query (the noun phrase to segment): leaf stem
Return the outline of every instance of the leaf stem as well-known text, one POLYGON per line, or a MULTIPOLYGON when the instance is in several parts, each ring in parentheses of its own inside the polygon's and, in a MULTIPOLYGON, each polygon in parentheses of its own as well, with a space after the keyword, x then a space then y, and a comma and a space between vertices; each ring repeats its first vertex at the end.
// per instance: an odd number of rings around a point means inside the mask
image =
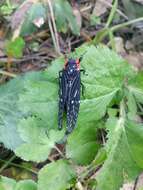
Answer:
POLYGON ((142 17, 129 21, 116 25, 109 28, 106 28, 106 27, 102 29, 98 32, 97 33, 94 39, 93 38, 93 43, 97 45, 97 43, 100 43, 108 34, 109 36, 109 32, 113 32, 112 33, 117 30, 133 24, 137 22, 139 22, 143 21, 143 17, 142 17))
POLYGON ((113 32, 124 27, 128 26, 137 22, 139 22, 143 21, 143 17, 139 17, 141 18, 134 19, 130 21, 125 22, 121 24, 116 25, 110 28, 111 31, 113 32))
POLYGON ((121 116, 124 120, 126 116, 125 108, 125 104, 124 99, 123 99, 120 104, 120 118, 121 116))
POLYGON ((0 168, 0 172, 1 174, 3 170, 8 167, 8 166, 16 157, 16 155, 13 155, 9 160, 5 162, 5 164, 0 168))
POLYGON ((6 0, 6 3, 9 9, 10 7, 11 9, 11 5, 10 0, 6 0))
POLYGON ((116 12, 116 11, 118 4, 118 0, 115 0, 115 1, 110 12, 107 22, 105 26, 107 28, 109 28, 109 26, 111 23, 113 19, 116 12))
POLYGON ((58 38, 58 34, 56 25, 54 15, 52 4, 50 0, 47 0, 50 12, 51 16, 52 24, 53 24, 53 28, 55 35, 56 49, 59 54, 61 54, 60 49, 59 41, 58 38))
POLYGON ((60 149, 55 145, 54 147, 61 156, 62 158, 66 159, 65 155, 64 155, 60 149))
MULTIPOLYGON (((9 165, 19 168, 24 169, 28 171, 37 175, 39 173, 35 171, 24 166, 10 162, 9 165)), ((0 159, 0 162, 6 163, 8 162, 2 159, 0 159)))
POLYGON ((14 78, 16 77, 16 75, 12 73, 6 71, 0 70, 0 74, 6 75, 14 78))
POLYGON ((111 43, 111 46, 113 50, 117 49, 115 47, 115 42, 113 33, 110 29, 109 31, 109 35, 110 41, 109 43, 111 43))

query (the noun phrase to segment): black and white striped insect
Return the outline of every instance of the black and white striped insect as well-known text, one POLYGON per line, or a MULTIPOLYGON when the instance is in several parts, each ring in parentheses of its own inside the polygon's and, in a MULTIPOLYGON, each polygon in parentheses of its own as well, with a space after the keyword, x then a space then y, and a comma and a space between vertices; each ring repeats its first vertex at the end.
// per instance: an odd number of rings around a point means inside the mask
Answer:
POLYGON ((68 134, 72 132, 76 125, 77 120, 79 111, 80 103, 80 98, 81 84, 81 80, 80 75, 81 71, 85 72, 83 71, 85 70, 80 70, 80 59, 74 60, 76 59, 70 59, 66 61, 66 62, 63 70, 59 72, 59 104, 58 123, 58 128, 61 129, 62 129, 63 121, 63 114, 66 113, 66 126, 67 124, 66 134, 68 134))

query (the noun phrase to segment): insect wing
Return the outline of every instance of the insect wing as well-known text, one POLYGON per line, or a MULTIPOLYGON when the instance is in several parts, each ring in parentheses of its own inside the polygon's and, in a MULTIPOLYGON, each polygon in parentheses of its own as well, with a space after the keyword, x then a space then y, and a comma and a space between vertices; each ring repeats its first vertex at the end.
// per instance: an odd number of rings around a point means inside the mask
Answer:
POLYGON ((74 77, 71 82, 70 80, 70 85, 68 85, 68 100, 66 105, 67 109, 67 133, 71 133, 74 128, 75 128, 78 116, 79 109, 80 103, 80 71, 76 71, 75 77, 74 77))
POLYGON ((67 72, 66 74, 65 70, 63 70, 59 72, 59 106, 58 121, 58 128, 61 129, 62 129, 63 118, 63 114, 65 110, 67 95, 67 85, 68 81, 67 72))

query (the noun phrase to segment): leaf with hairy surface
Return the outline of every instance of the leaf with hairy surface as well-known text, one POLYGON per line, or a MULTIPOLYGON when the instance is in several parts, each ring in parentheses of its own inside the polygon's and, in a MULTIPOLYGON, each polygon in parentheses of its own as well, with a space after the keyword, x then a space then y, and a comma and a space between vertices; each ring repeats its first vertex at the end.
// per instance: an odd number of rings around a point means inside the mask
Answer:
POLYGON ((68 158, 70 158, 78 164, 85 165, 89 164, 95 157, 96 154, 100 146, 98 142, 97 141, 97 128, 103 127, 103 126, 102 122, 100 122, 93 125, 94 124, 89 124, 88 127, 80 127, 76 130, 69 136, 68 141, 66 147, 66 154, 68 158))
POLYGON ((38 162, 45 161, 48 157, 52 149, 53 148, 54 148, 56 142, 60 141, 63 137, 64 135, 64 131, 56 131, 52 129, 49 132, 45 123, 45 127, 42 121, 37 118, 32 117, 30 118, 29 116, 29 118, 25 120, 26 119, 21 120, 19 125, 18 127, 21 138, 23 139, 24 143, 18 147, 15 151, 16 155, 22 158, 27 161, 33 161, 38 162))
POLYGON ((70 186, 75 179, 76 175, 74 170, 72 166, 69 164, 67 160, 59 160, 50 164, 48 164, 41 169, 38 176, 38 190, 63 190, 70 186))
POLYGON ((134 180, 141 171, 143 168, 142 156, 143 152, 142 148, 143 144, 143 126, 134 122, 126 120, 122 117, 118 120, 113 119, 113 122, 110 122, 110 125, 108 125, 109 133, 108 138, 109 136, 106 147, 107 153, 107 158, 97 177, 97 183, 98 181, 97 190, 105 189, 108 190, 119 190, 122 185, 125 181, 134 180), (113 129, 113 123, 115 124, 113 129))
MULTIPOLYGON (((17 143, 18 141, 13 140, 13 133, 19 135, 17 138, 21 139, 21 142, 11 147, 15 151, 17 155, 27 160, 32 160, 36 161, 45 160, 48 156, 50 148, 46 149, 48 150, 47 155, 45 150, 49 142, 47 136, 43 146, 39 145, 38 137, 37 140, 38 150, 41 154, 41 157, 39 159, 34 145, 29 139, 33 139, 33 134, 30 130, 39 130, 46 131, 50 134, 51 129, 60 134, 57 130, 58 100, 58 72, 63 68, 64 62, 64 58, 59 58, 52 62, 52 65, 48 67, 45 71, 35 72, 25 75, 25 77, 19 77, 17 81, 17 79, 12 80, 15 85, 11 91, 11 94, 15 93, 14 88, 16 88, 17 83, 21 85, 17 92, 15 98, 14 106, 17 106, 18 113, 21 113, 22 121, 19 122, 24 124, 23 130, 17 130, 17 123, 19 119, 15 116, 12 118, 16 120, 15 128, 15 132, 12 127, 10 128, 13 132, 10 133, 13 141, 17 143), (28 152, 25 151, 26 148, 30 149, 32 153, 28 152), (32 124, 30 123, 32 118, 32 124)), ((83 127, 88 128, 89 122, 92 127, 95 127, 95 122, 103 117, 106 113, 107 109, 112 101, 112 100, 116 98, 118 93, 123 91, 123 86, 126 78, 131 78, 134 74, 129 65, 120 57, 113 51, 103 46, 96 47, 92 46, 84 45, 79 48, 74 52, 69 55, 69 57, 78 58, 83 56, 81 63, 81 69, 85 69, 86 73, 81 75, 81 80, 85 87, 84 99, 81 95, 81 102, 78 120, 77 124, 77 128, 83 127)), ((3 139, 2 137, 1 142, 2 142, 11 144, 8 139, 7 143, 6 138, 2 130, 3 139)), ((5 121, 6 121, 8 117, 12 117, 11 113, 7 113, 5 121)), ((4 95, 8 93, 6 90, 4 95)), ((1 93, 1 87, 0 90, 1 93)))
POLYGON ((17 182, 13 179, 8 178, 3 176, 0 176, 0 190, 37 190, 37 184, 32 180, 22 180, 18 182, 17 182))

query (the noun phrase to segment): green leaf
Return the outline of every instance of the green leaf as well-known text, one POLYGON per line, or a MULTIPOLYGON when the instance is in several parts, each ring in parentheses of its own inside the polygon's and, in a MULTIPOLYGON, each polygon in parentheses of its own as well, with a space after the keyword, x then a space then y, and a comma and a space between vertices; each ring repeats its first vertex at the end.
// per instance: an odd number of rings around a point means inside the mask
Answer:
POLYGON ((0 12, 4 15, 10 15, 16 7, 12 5, 13 6, 4 5, 0 7, 0 12))
POLYGON ((78 125, 81 126, 86 125, 87 123, 87 126, 89 122, 98 120, 104 116, 106 112, 107 107, 110 103, 113 98, 115 97, 117 90, 113 91, 113 92, 103 96, 97 97, 99 98, 87 99, 81 100, 81 104, 79 114, 78 121, 78 125), (97 113, 95 114, 91 114, 91 109, 93 113, 97 113))
MULTIPOLYGON (((110 133, 106 148, 107 152, 107 158, 97 177, 98 187, 97 185, 97 190, 105 189, 108 190, 119 190, 123 183, 125 181, 134 180, 141 171, 143 167, 143 163, 141 158, 143 153, 142 147, 143 145, 143 126, 132 121, 126 121, 121 117, 116 123, 116 124, 113 129, 113 125, 107 125, 109 130, 111 126, 111 130, 108 132, 110 133)), ((115 121, 111 124, 115 123, 115 121)))
POLYGON ((19 103, 18 101, 19 106, 19 109, 25 113, 31 116, 32 115, 36 116, 43 121, 42 124, 45 125, 46 123, 46 126, 48 129, 57 128, 57 123, 58 105, 58 101, 57 103, 58 95, 58 79, 56 79, 56 77, 54 82, 52 82, 49 80, 50 76, 48 76, 48 72, 43 71, 45 72, 40 72, 34 73, 31 75, 31 79, 30 79, 26 81, 25 80, 24 91, 19 97, 19 103))
MULTIPOLYGON (((63 57, 55 60, 45 71, 35 72, 26 75, 17 79, 12 80, 14 85, 9 94, 15 94, 13 103, 14 107, 10 108, 14 114, 20 114, 20 118, 15 115, 13 116, 11 112, 7 114, 3 113, 6 121, 10 124, 3 128, 0 141, 5 143, 7 147, 11 148, 21 157, 27 160, 40 161, 46 159, 52 147, 48 147, 50 142, 54 143, 53 135, 50 139, 44 135, 45 131, 50 134, 50 131, 54 130, 56 135, 61 132, 57 131, 58 105, 58 73, 63 68, 64 62, 63 57), (44 142, 42 147, 41 143, 41 136, 39 140, 37 134, 42 131, 44 142), (5 135, 4 131, 7 131, 10 137, 9 141, 5 135), (20 142, 15 140, 15 133, 21 141, 20 142), (11 125, 9 118, 14 120, 12 128, 11 125), (17 126, 20 119, 21 121, 17 132, 17 126), (16 143, 11 147, 11 141, 16 143), (15 92, 15 88, 19 88, 19 90, 15 92), (31 151, 24 151, 28 148, 31 151), (36 144, 38 148, 38 153, 36 149, 36 144), (38 140, 34 142, 33 138, 38 140), (38 131, 33 133, 32 130, 38 131), (47 147, 47 153, 45 152, 47 147)), ((122 94, 125 78, 131 78, 134 74, 129 65, 113 51, 103 46, 96 47, 85 45, 79 48, 73 53, 68 56, 71 57, 78 58, 83 56, 83 60, 81 62, 81 69, 85 69, 86 74, 81 74, 81 80, 85 87, 84 99, 81 95, 81 102, 79 115, 77 124, 77 128, 90 128, 87 126, 95 127, 95 123, 104 116, 111 102, 118 97, 118 93, 122 94)), ((4 96, 10 91, 6 88, 4 96)), ((8 98, 9 102, 13 99, 8 97, 8 98)), ((0 94, 3 89, 4 88, 0 88, 0 94)))
POLYGON ((32 180, 22 180, 20 181, 16 184, 16 185, 15 189, 12 190, 37 190, 37 184, 32 180))
POLYGON ((54 8, 56 23, 58 30, 65 33, 68 29, 68 25, 69 25, 71 29, 74 34, 79 35, 80 31, 80 29, 77 23, 74 14, 73 16, 72 8, 68 1, 64 0, 54 0, 53 6, 54 8))
POLYGON ((22 57, 23 53, 23 50, 25 46, 25 41, 22 39, 24 38, 18 37, 13 41, 9 41, 7 45, 6 46, 6 51, 8 55, 14 57, 18 58, 22 57))
POLYGON ((78 164, 86 165, 88 164, 94 159, 99 147, 100 147, 98 143, 97 142, 97 126, 102 126, 102 123, 99 123, 95 125, 92 124, 91 126, 89 123, 88 127, 80 127, 78 128, 69 136, 68 141, 66 148, 66 153, 67 157, 72 159, 73 160, 78 164))
POLYGON ((97 48, 93 46, 91 46, 88 50, 86 54, 84 56, 83 60, 81 64, 82 67, 85 68, 86 73, 87 74, 82 76, 82 80, 86 88, 85 93, 86 98, 90 99, 90 98, 102 96, 106 95, 115 91, 122 90, 122 88, 125 82, 125 79, 129 79, 133 77, 134 77, 134 73, 130 65, 113 51, 112 52, 109 48, 102 46, 98 46, 97 48))
POLYGON ((37 190, 37 184, 32 180, 22 180, 16 183, 16 181, 12 179, 6 177, 0 176, 0 190, 37 190))
MULTIPOLYGON (((123 81, 124 81, 126 70, 129 74, 130 69, 128 65, 124 61, 124 60, 119 57, 113 52, 105 48, 96 48, 92 46, 90 48, 86 46, 78 49, 76 57, 80 57, 83 53, 87 51, 81 63, 81 68, 85 68, 87 75, 82 75, 82 80, 85 87, 85 99, 81 100, 81 104, 79 116, 78 121, 78 125, 82 125, 90 121, 99 119, 105 115, 107 107, 118 91, 121 90, 123 81), (89 110, 95 110, 91 115, 89 110), (121 72, 117 72, 120 68, 121 68, 121 72), (105 72, 107 76, 103 78, 105 72), (114 68, 111 64, 115 64, 114 68), (102 55, 102 54, 104 54, 104 59, 102 55), (114 74, 114 70, 117 73, 114 74)), ((48 128, 56 127, 57 125, 58 101, 57 103, 58 95, 58 72, 62 69, 64 60, 59 58, 58 60, 54 61, 51 67, 50 67, 44 72, 40 74, 34 80, 28 81, 25 85, 25 93, 21 94, 19 103, 20 107, 25 113, 32 112, 31 115, 36 115, 42 119, 46 122, 48 121, 48 128)))
POLYGON ((23 139, 24 143, 18 147, 15 151, 16 155, 24 159, 25 160, 30 161, 28 160, 39 162, 43 161, 47 159, 49 154, 50 154, 52 148, 54 148, 56 142, 60 141, 63 137, 64 135, 64 131, 58 131, 52 130, 48 131, 45 124, 45 126, 44 126, 42 121, 33 117, 30 118, 21 120, 21 121, 18 128, 19 128, 19 132, 22 139, 23 139))
POLYGON ((59 160, 50 164, 48 164, 43 168, 40 170, 38 178, 38 190, 42 190, 46 188, 49 190, 63 190, 67 188, 72 183, 76 176, 75 172, 71 165, 65 160, 59 160))
POLYGON ((101 148, 100 148, 95 158, 92 163, 94 166, 100 166, 102 163, 103 165, 103 163, 106 159, 107 158, 106 151, 104 147, 103 147, 101 148))
POLYGON ((33 24, 34 20, 38 19, 43 18, 44 21, 46 18, 46 9, 43 5, 43 4, 39 2, 36 2, 32 4, 25 17, 24 21, 22 25, 21 31, 21 35, 28 35, 32 33, 37 31, 38 29, 34 24, 34 22, 33 24))
POLYGON ((19 93, 21 92, 23 88, 24 78, 22 77, 17 77, 17 78, 3 85, 1 85, 0 90, 0 98, 1 96, 0 105, 0 142, 4 143, 5 147, 13 150, 22 143, 22 139, 19 136, 17 129, 17 120, 22 116, 17 106, 17 102, 19 93))
POLYGON ((127 99, 128 111, 128 118, 133 119, 136 117, 137 113, 137 105, 135 96, 133 95, 134 94, 129 91, 127 95, 127 99))
POLYGON ((132 156, 136 163, 140 168, 143 168, 143 158, 142 160, 143 151, 142 146, 143 148, 143 124, 138 124, 134 122, 130 122, 132 121, 128 122, 127 121, 126 126, 127 130, 126 131, 127 136, 130 147, 131 152, 132 156))
POLYGON ((137 102, 142 103, 143 103, 143 72, 141 72, 137 74, 133 79, 129 81, 128 88, 129 92, 134 96, 137 102))
POLYGON ((0 190, 14 190, 15 184, 16 186, 16 181, 12 179, 6 177, 0 176, 0 190))

